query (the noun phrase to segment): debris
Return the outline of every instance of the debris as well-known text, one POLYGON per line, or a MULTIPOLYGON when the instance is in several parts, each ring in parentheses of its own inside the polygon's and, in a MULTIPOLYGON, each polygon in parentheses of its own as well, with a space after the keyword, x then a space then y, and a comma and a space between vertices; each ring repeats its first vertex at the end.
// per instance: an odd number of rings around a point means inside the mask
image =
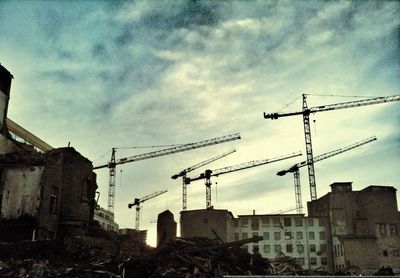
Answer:
POLYGON ((251 242, 262 240, 262 237, 255 237, 250 239, 220 244, 219 241, 204 238, 182 239, 178 238, 168 242, 160 248, 154 250, 145 256, 137 257, 132 257, 122 266, 126 278, 137 277, 157 277, 161 276, 168 277, 221 277, 224 275, 263 275, 270 274, 270 266, 267 259, 262 258, 259 254, 252 255, 239 246, 251 242))
POLYGON ((301 274, 303 271, 302 267, 299 265, 296 259, 288 256, 285 256, 283 253, 278 255, 275 259, 271 260, 271 262, 272 274, 277 275, 288 275, 301 274))

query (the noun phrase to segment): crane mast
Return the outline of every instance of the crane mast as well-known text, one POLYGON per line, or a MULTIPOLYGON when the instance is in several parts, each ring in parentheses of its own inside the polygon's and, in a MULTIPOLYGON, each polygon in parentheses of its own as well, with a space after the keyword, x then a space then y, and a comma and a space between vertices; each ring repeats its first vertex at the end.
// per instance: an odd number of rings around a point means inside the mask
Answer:
POLYGON ((109 163, 97 166, 92 169, 95 170, 103 168, 109 168, 109 187, 108 206, 108 210, 112 212, 114 211, 115 197, 116 173, 116 165, 148 159, 167 155, 182 152, 200 148, 223 143, 236 140, 241 139, 240 134, 238 133, 228 135, 205 140, 193 143, 186 144, 180 145, 173 147, 151 152, 132 156, 116 160, 115 156, 116 148, 112 148, 111 158, 109 163))
POLYGON ((198 180, 203 179, 205 180, 206 190, 206 205, 207 209, 211 208, 211 176, 217 176, 238 171, 259 166, 291 158, 296 157, 301 155, 301 151, 296 153, 294 153, 287 155, 281 156, 269 159, 259 160, 255 160, 235 165, 221 168, 214 170, 206 170, 205 172, 194 178, 186 178, 186 184, 190 184, 190 182, 198 180))
POLYGON ((178 177, 182 177, 182 204, 183 202, 182 210, 185 211, 187 210, 187 185, 185 181, 187 177, 187 173, 213 162, 224 157, 236 152, 235 148, 232 150, 215 157, 206 160, 189 167, 183 170, 179 173, 172 176, 171 179, 177 179, 178 177))
POLYGON ((135 206, 136 212, 135 224, 135 228, 138 232, 139 231, 140 217, 141 203, 158 196, 167 192, 167 190, 161 190, 163 191, 158 191, 145 196, 139 199, 140 198, 135 198, 134 201, 128 204, 128 208, 130 208, 133 206, 135 206))
MULTIPOLYGON (((293 173, 294 179, 295 196, 296 204, 296 210, 298 214, 302 214, 302 205, 301 190, 300 175, 299 168, 303 167, 307 165, 307 161, 303 161, 290 167, 289 169, 280 171, 276 175, 282 176, 288 173, 293 173)), ((371 142, 378 139, 374 136, 360 141, 350 145, 322 154, 314 158, 314 162, 318 162, 339 154, 353 149, 371 142)))
POLYGON ((303 107, 302 111, 287 113, 274 113, 268 114, 264 112, 264 118, 273 120, 281 117, 299 115, 303 115, 303 122, 305 139, 307 159, 308 172, 309 176, 309 181, 311 200, 317 200, 316 184, 312 146, 310 127, 309 115, 312 113, 328 111, 350 108, 383 103, 389 102, 400 101, 400 95, 396 95, 383 97, 379 97, 360 100, 327 105, 319 106, 308 108, 306 100, 306 94, 303 94, 303 107))

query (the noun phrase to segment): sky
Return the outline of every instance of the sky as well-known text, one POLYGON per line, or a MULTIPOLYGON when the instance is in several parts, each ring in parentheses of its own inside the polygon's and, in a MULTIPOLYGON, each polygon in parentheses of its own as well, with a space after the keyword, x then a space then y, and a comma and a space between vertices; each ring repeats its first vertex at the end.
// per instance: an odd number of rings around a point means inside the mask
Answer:
MULTIPOLYGON (((143 203, 140 227, 148 230, 148 244, 155 245, 157 215, 168 208, 178 221, 182 204, 182 180, 171 180, 171 176, 192 165, 235 148, 235 153, 187 174, 194 178, 206 169, 216 169, 253 160, 265 159, 302 151, 302 156, 212 178, 212 203, 216 209, 229 209, 235 216, 254 213, 263 214, 294 208, 295 201, 292 175, 277 176, 276 172, 306 159, 302 116, 287 117, 272 121, 263 117, 263 113, 302 111, 302 94, 306 94, 309 107, 373 97, 400 95, 400 1, 95 1, 4 1, 0 1, 0 61, 14 76, 7 116, 54 147, 72 146, 96 165, 108 163, 112 148, 117 146, 116 159, 154 151, 160 149, 141 147, 191 143, 239 132, 243 139, 199 149, 117 166, 115 217, 121 228, 134 228, 135 212, 126 205, 134 199, 166 188, 169 192, 143 203)), ((315 164, 315 172, 318 197, 325 195, 333 182, 352 181, 354 191, 370 185, 393 186, 400 190, 400 102, 311 114, 313 151, 315 156, 356 142, 374 135, 379 140, 315 164)), ((195 181, 188 187, 188 209, 205 209, 205 187, 203 181, 195 181)), ((100 205, 107 207, 108 183, 108 169, 96 169, 100 205)), ((302 186, 303 206, 310 198, 306 167, 300 170, 302 186)))

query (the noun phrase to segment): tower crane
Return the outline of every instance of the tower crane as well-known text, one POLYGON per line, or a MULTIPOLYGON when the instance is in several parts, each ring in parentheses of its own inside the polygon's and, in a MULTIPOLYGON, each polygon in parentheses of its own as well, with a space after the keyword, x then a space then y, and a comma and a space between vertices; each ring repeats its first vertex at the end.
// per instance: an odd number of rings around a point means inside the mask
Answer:
MULTIPOLYGON (((294 177, 295 198, 296 202, 296 211, 298 214, 302 214, 302 201, 301 192, 300 175, 299 168, 303 167, 307 165, 307 161, 302 161, 302 162, 295 164, 286 170, 279 171, 276 175, 282 176, 288 173, 293 173, 294 177)), ((331 157, 342 153, 358 147, 376 140, 378 139, 374 136, 363 140, 347 146, 322 154, 318 156, 314 157, 314 163, 324 160, 331 157)))
POLYGON ((191 182, 196 180, 205 179, 206 191, 206 205, 207 209, 211 208, 211 176, 217 176, 238 171, 271 163, 303 155, 300 152, 299 152, 264 160, 255 160, 235 165, 221 168, 215 170, 211 170, 207 169, 204 173, 201 173, 198 177, 192 178, 186 178, 185 181, 186 184, 190 184, 191 182))
POLYGON ((97 166, 93 168, 94 170, 104 168, 109 168, 109 185, 108 206, 108 210, 112 212, 114 211, 115 194, 116 176, 116 165, 148 159, 157 157, 200 148, 216 144, 219 144, 235 140, 241 139, 240 134, 236 133, 230 135, 209 139, 193 143, 185 144, 172 147, 156 151, 141 154, 116 160, 115 156, 116 148, 112 148, 111 159, 109 163, 97 166))
POLYGON ((138 232, 139 231, 140 215, 141 203, 142 203, 148 200, 165 193, 168 191, 166 190, 161 190, 163 191, 158 191, 151 194, 145 196, 139 199, 140 198, 135 198, 133 202, 129 203, 128 206, 129 209, 133 207, 131 206, 136 206, 136 211, 135 228, 138 232))
POLYGON ((400 95, 381 97, 372 98, 355 101, 352 101, 334 104, 319 106, 308 108, 306 94, 303 94, 302 97, 302 111, 286 113, 276 113, 266 114, 264 111, 264 118, 273 120, 282 117, 299 115, 303 115, 303 121, 306 149, 307 164, 308 168, 310 190, 311 200, 317 200, 316 184, 314 166, 314 160, 313 155, 311 138, 310 121, 309 117, 311 113, 336 110, 363 106, 384 103, 389 102, 400 101, 400 95))
POLYGON ((183 170, 179 173, 172 176, 171 179, 177 179, 178 177, 182 177, 182 196, 183 206, 182 210, 186 212, 187 206, 187 185, 185 182, 186 176, 187 178, 187 173, 213 162, 224 157, 233 153, 237 151, 234 149, 220 155, 201 162, 199 163, 189 167, 183 170))

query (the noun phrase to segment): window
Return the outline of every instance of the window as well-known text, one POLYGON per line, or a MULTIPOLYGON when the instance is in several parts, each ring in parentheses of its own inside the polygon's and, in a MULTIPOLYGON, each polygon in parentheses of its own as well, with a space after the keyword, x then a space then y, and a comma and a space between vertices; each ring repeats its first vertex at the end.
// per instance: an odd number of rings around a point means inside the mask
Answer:
POLYGON ((241 227, 245 228, 248 227, 248 218, 242 218, 241 221, 241 227))
POLYGON ((237 228, 239 227, 239 223, 238 219, 235 219, 234 222, 234 227, 237 228))
POLYGON ((300 254, 304 252, 304 246, 305 245, 299 244, 297 246, 297 252, 300 254))
POLYGON ((326 251, 326 245, 325 244, 321 244, 320 247, 320 251, 321 253, 325 253, 326 251))
POLYGON ((271 252, 270 245, 264 245, 264 253, 270 253, 271 252))
POLYGON ((312 218, 308 218, 308 226, 310 227, 314 226, 314 222, 312 218))
POLYGON ((280 253, 281 251, 281 245, 276 245, 274 246, 275 252, 276 253, 280 253))
POLYGON ((397 233, 397 228, 396 224, 390 224, 390 234, 392 235, 396 235, 397 233))
POLYGON ((299 231, 297 231, 296 234, 296 239, 300 240, 303 239, 303 232, 299 231))
POLYGON ((388 251, 387 250, 383 250, 383 256, 388 256, 388 251))
POLYGON ((270 225, 270 219, 266 217, 263 217, 262 220, 262 227, 269 227, 270 225))
POLYGON ((274 232, 274 240, 280 240, 281 238, 281 233, 279 232, 274 232))
POLYGON ((259 245, 254 245, 253 248, 253 253, 259 253, 259 245))
POLYGON ((258 230, 259 228, 259 219, 257 218, 252 218, 251 221, 251 226, 252 230, 258 230))
POLYGON ((263 235, 263 239, 265 240, 269 240, 270 239, 269 234, 269 232, 264 232, 263 235))
POLYGON ((326 238, 326 236, 325 231, 321 231, 320 230, 319 235, 320 240, 325 240, 326 238))
POLYGON ((310 252, 316 252, 316 245, 314 244, 310 244, 310 252))
POLYGON ((323 266, 327 265, 327 257, 321 257, 321 265, 325 265, 323 266))
POLYGON ((379 226, 380 235, 381 234, 386 234, 386 225, 384 223, 380 223, 379 226))
POLYGON ((235 233, 234 235, 235 241, 239 240, 239 233, 235 233))
POLYGON ((254 237, 258 237, 258 232, 253 232, 252 235, 254 237))
POLYGON ((285 240, 289 240, 293 239, 292 232, 285 232, 285 240))
POLYGON ((55 238, 55 232, 49 231, 48 232, 47 239, 50 240, 54 240, 55 238))
POLYGON ((57 211, 58 193, 58 188, 53 186, 51 190, 50 201, 50 206, 49 211, 51 214, 55 214, 57 211))
POLYGON ((316 265, 317 263, 317 258, 315 257, 311 257, 310 260, 310 264, 312 265, 316 265))
POLYGON ((334 256, 337 257, 338 256, 337 245, 334 245, 334 256))
POLYGON ((340 250, 339 248, 340 252, 340 256, 343 256, 344 254, 343 250, 343 246, 341 243, 339 246, 340 250))
POLYGON ((291 218, 285 217, 284 220, 284 226, 286 227, 290 227, 291 225, 291 218))
POLYGON ((292 253, 293 252, 293 248, 292 244, 287 244, 286 247, 286 252, 288 253, 292 253))
POLYGON ((89 199, 90 194, 90 190, 91 186, 90 185, 91 183, 89 178, 85 178, 82 183, 82 190, 81 195, 82 199, 87 200, 89 199))
POLYGON ((248 237, 247 233, 242 233, 242 239, 247 239, 248 237))
POLYGON ((310 231, 309 234, 309 238, 310 240, 314 240, 315 238, 315 233, 312 231, 310 231))
POLYGON ((273 226, 276 227, 281 227, 281 223, 279 218, 273 218, 273 226))
POLYGON ((304 266, 305 265, 305 261, 304 257, 301 257, 297 258, 297 261, 299 265, 304 266))
POLYGON ((298 226, 303 226, 303 223, 302 218, 298 217, 296 217, 295 220, 295 226, 300 227, 298 226))
POLYGON ((318 219, 319 223, 320 228, 321 227, 325 227, 326 225, 326 219, 324 218, 320 218, 318 219))

